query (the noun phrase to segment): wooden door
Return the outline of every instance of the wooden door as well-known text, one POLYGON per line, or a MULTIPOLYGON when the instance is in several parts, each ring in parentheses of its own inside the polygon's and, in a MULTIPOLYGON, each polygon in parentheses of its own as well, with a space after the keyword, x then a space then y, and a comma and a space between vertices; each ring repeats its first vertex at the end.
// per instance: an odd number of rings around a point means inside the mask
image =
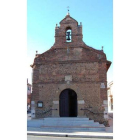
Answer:
POLYGON ((64 90, 61 94, 60 97, 59 101, 60 99, 59 106, 59 111, 60 117, 69 117, 69 97, 68 90, 64 90))
POLYGON ((77 96, 75 92, 71 90, 69 93, 69 117, 77 117, 77 96))

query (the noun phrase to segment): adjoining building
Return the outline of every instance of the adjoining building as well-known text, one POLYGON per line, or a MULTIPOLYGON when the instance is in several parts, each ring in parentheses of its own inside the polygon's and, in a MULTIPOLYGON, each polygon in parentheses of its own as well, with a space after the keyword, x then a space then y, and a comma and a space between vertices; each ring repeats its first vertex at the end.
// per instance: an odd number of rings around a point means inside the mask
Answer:
POLYGON ((93 120, 98 121, 102 123, 108 119, 107 83, 107 72, 111 64, 111 62, 107 60, 106 55, 102 49, 98 50, 87 45, 83 42, 83 38, 82 29, 83 28, 82 23, 78 24, 78 22, 73 18, 68 13, 64 19, 60 21, 60 27, 56 23, 55 32, 55 42, 53 46, 48 50, 41 54, 37 54, 32 65, 31 66, 33 71, 32 90, 31 112, 32 118, 51 117, 84 117, 86 116, 93 120))
POLYGON ((113 81, 112 81, 108 83, 108 87, 107 91, 108 95, 108 121, 110 128, 110 130, 111 128, 113 132, 113 81))
POLYGON ((108 110, 109 112, 113 112, 113 81, 112 81, 108 83, 108 92, 107 90, 108 94, 108 110))
POLYGON ((31 86, 32 88, 31 84, 28 83, 28 78, 27 81, 27 110, 30 110, 31 108, 31 86))

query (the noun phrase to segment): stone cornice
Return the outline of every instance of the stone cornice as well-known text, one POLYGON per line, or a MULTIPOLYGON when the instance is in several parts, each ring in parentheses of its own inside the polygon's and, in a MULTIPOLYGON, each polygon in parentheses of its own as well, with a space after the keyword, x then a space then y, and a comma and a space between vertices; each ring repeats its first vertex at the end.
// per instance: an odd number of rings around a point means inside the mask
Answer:
POLYGON ((107 83, 107 81, 79 81, 81 82, 77 81, 73 81, 68 84, 64 81, 63 82, 55 81, 56 82, 52 81, 54 82, 35 82, 37 83, 34 82, 33 84, 65 84, 69 85, 76 84, 85 84, 83 83, 87 84, 86 83, 90 84, 94 84, 107 83))
POLYGON ((35 63, 32 65, 29 66, 33 67, 35 65, 39 65, 52 64, 56 63, 57 64, 62 64, 75 63, 95 63, 93 62, 102 63, 106 63, 107 61, 106 60, 102 61, 104 60, 100 61, 96 61, 92 60, 94 61, 90 60, 91 61, 87 60, 68 60, 66 61, 47 61, 40 63, 35 63))

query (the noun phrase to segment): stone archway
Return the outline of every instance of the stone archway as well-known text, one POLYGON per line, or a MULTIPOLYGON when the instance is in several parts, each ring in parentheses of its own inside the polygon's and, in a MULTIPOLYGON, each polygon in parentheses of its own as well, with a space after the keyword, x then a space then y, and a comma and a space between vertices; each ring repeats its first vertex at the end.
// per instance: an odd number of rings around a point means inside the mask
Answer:
POLYGON ((59 114, 60 110, 60 106, 59 108, 60 104, 59 106, 60 103, 59 98, 62 92, 67 89, 71 89, 71 90, 75 91, 75 92, 77 96, 77 117, 85 117, 84 111, 80 109, 83 108, 84 108, 85 101, 84 100, 81 93, 80 88, 78 88, 78 86, 74 84, 62 84, 58 85, 58 86, 56 90, 56 94, 54 98, 53 99, 53 104, 52 108, 55 109, 57 109, 57 112, 56 110, 52 110, 52 117, 60 117, 60 112, 59 114))
POLYGON ((59 97, 59 113, 60 117, 77 117, 77 95, 75 91, 71 89, 66 89, 62 91, 59 97))

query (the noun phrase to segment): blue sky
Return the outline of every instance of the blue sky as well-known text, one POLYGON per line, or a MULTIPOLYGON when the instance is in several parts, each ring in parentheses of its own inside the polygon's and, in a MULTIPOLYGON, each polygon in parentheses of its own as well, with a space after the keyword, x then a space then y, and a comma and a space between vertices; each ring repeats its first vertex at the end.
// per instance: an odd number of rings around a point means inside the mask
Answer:
MULTIPOLYGON (((51 48, 52 45, 53 47, 54 42, 55 26, 66 16, 67 12, 67 6, 69 6, 70 12, 70 16, 77 20, 79 24, 81 22, 82 22, 83 28, 83 41, 88 45, 96 49, 101 49, 101 46, 104 46, 104 51, 106 54, 108 60, 113 62, 113 0, 68 0, 70 1, 64 0, 27 0, 27 49, 28 67, 28 72, 27 76, 29 80, 30 83, 31 81, 31 68, 28 66, 33 63, 34 58, 36 50, 38 50, 38 53, 42 53, 47 50, 51 48)), ((109 82, 113 80, 113 63, 112 64, 107 74, 108 78, 108 82, 109 82)))

